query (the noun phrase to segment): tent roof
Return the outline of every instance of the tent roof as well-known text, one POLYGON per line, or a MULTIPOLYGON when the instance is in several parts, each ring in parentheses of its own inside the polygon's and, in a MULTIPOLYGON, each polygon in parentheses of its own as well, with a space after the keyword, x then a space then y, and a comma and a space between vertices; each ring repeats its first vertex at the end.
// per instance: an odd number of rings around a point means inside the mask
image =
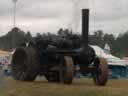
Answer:
POLYGON ((112 55, 113 54, 109 54, 105 53, 103 49, 98 46, 91 45, 91 46, 95 51, 97 56, 99 57, 103 57, 107 59, 108 63, 108 65, 114 65, 123 66, 127 66, 128 64, 128 62, 125 60, 121 60, 121 59, 117 57, 112 55))

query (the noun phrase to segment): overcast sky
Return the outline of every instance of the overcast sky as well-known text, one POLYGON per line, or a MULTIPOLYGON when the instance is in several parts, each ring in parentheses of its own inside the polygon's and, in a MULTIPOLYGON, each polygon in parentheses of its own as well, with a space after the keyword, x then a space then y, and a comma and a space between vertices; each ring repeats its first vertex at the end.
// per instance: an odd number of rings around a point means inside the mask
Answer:
MULTIPOLYGON (((17 5, 16 25, 20 28, 25 31, 29 30, 33 33, 31 34, 36 34, 36 32, 55 32, 60 28, 69 28, 78 31, 82 30, 81 29, 80 23, 81 17, 81 10, 79 9, 86 8, 90 8, 90 33, 93 33, 95 29, 96 30, 102 30, 106 33, 112 33, 116 35, 120 33, 126 32, 128 29, 128 0, 18 0, 17 5)), ((13 26, 13 5, 12 0, 0 0, 0 35, 2 35, 8 32, 13 26)))

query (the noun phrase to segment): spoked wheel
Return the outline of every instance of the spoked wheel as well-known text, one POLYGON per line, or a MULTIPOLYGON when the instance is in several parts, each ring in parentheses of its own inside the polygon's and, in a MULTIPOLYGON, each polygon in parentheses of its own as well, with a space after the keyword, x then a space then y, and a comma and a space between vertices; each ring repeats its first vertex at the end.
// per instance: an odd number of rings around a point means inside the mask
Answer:
POLYGON ((36 50, 33 48, 27 47, 23 47, 21 48, 17 48, 14 54, 13 53, 12 63, 11 68, 12 66, 12 75, 14 79, 24 81, 33 81, 36 77, 38 75, 39 63, 38 64, 39 60, 36 50))
POLYGON ((67 84, 71 84, 74 76, 74 72, 75 70, 72 58, 68 56, 64 56, 64 57, 63 61, 60 65, 59 78, 61 79, 59 79, 61 83, 67 84))
POLYGON ((96 66, 97 68, 96 72, 93 73, 93 78, 96 85, 104 86, 107 82, 108 78, 108 67, 107 62, 105 58, 97 58, 95 62, 96 63, 98 63, 96 65, 98 66, 96 66))

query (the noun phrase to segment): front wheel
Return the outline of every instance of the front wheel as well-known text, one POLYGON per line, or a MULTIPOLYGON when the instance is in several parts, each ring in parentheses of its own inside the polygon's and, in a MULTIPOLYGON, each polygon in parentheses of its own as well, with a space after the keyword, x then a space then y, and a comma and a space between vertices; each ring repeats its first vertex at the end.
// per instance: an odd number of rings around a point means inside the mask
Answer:
POLYGON ((105 58, 97 58, 95 63, 98 63, 94 65, 98 65, 95 67, 97 67, 96 72, 93 73, 93 79, 96 85, 98 85, 102 86, 106 85, 108 78, 108 66, 107 62, 105 58))

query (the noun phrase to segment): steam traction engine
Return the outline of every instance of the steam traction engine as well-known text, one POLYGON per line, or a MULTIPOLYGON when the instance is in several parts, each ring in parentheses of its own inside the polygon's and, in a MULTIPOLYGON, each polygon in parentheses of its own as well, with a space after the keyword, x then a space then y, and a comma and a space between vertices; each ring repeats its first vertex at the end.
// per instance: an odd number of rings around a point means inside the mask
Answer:
POLYGON ((105 85, 107 81, 108 77, 108 66, 106 60, 103 58, 101 58, 97 57, 94 51, 88 44, 88 39, 89 19, 89 10, 87 9, 83 9, 82 12, 82 38, 80 41, 72 38, 71 36, 57 36, 56 39, 56 43, 54 40, 46 38, 42 38, 39 40, 35 40, 32 42, 30 42, 28 46, 21 47, 16 49, 15 53, 13 54, 12 65, 12 77, 13 75, 14 79, 24 81, 31 81, 35 80, 36 76, 39 75, 44 75, 48 82, 57 82, 67 84, 71 84, 74 76, 76 72, 77 71, 81 72, 84 75, 88 74, 86 73, 91 73, 94 81, 96 85, 105 85), (77 66, 81 67, 78 69, 75 67, 77 66), (77 41, 77 45, 76 43, 77 41))

